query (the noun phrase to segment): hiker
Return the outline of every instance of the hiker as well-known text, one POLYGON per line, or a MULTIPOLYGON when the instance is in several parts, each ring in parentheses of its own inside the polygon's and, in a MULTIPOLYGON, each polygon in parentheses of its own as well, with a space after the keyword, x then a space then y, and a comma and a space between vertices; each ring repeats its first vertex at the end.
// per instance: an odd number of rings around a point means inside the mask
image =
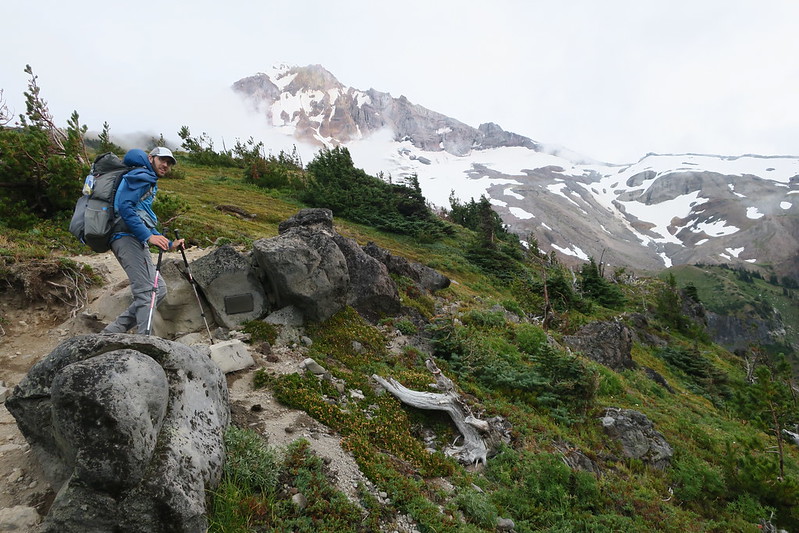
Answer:
MULTIPOLYGON (((111 250, 129 278, 133 300, 130 306, 102 331, 109 333, 125 333, 136 325, 138 334, 147 334, 150 315, 150 305, 156 271, 148 246, 152 245, 164 251, 175 250, 183 245, 184 239, 171 241, 156 229, 158 221, 151 207, 157 191, 157 181, 167 173, 176 161, 171 151, 164 147, 156 147, 149 154, 139 149, 130 150, 124 157, 124 165, 136 167, 126 173, 119 186, 114 202, 114 208, 127 227, 126 231, 114 233, 111 237, 111 250)), ((155 307, 166 297, 167 288, 163 278, 159 276, 155 307)))

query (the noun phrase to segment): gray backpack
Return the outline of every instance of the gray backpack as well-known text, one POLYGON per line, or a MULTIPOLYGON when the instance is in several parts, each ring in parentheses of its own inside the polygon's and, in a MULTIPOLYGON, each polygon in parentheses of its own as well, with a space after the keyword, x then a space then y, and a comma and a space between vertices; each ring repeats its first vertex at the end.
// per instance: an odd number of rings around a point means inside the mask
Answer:
POLYGON ((69 228, 70 232, 96 252, 104 252, 110 249, 110 238, 112 234, 121 231, 125 231, 126 227, 124 223, 114 210, 114 200, 117 189, 125 173, 135 167, 127 167, 114 153, 108 152, 98 156, 92 165, 91 172, 86 179, 83 190, 84 194, 77 202, 69 228))

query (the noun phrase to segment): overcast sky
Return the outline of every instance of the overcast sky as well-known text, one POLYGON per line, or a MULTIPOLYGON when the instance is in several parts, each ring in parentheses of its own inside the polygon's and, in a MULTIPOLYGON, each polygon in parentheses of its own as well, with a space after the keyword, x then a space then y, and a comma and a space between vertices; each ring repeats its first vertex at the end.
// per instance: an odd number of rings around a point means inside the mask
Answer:
POLYGON ((183 125, 229 143, 252 136, 283 150, 259 120, 247 115, 230 91, 231 83, 280 63, 295 65, 321 64, 346 86, 391 93, 475 127, 486 121, 544 143, 560 145, 590 157, 613 163, 631 163, 648 153, 799 155, 799 2, 792 0, 408 0, 388 2, 354 0, 257 2, 238 0, 208 0, 120 3, 107 1, 4 0, 0 28, 0 87, 13 114, 24 113, 25 65, 30 63, 57 123, 65 125, 73 110, 95 132, 107 121, 113 134, 142 131, 178 142, 177 131, 183 125))

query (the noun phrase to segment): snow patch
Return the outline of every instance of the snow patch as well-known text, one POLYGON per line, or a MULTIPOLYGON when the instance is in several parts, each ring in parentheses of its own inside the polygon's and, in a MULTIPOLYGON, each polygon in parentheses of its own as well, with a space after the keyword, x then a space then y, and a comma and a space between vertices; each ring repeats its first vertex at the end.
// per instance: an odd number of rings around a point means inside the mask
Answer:
POLYGON ((580 205, 570 197, 562 191, 564 188, 568 188, 568 184, 560 182, 562 183, 551 184, 546 187, 551 193, 556 194, 564 198, 577 207, 582 209, 580 205))
POLYGON ((741 198, 745 198, 746 196, 742 194, 734 192, 734 184, 730 183, 728 186, 729 190, 736 196, 741 198))
POLYGON ((573 245, 569 248, 563 248, 556 245, 552 243, 552 247, 564 254, 576 257, 583 260, 589 260, 589 256, 577 246, 573 245))
POLYGON ((725 221, 716 221, 714 222, 708 222, 700 223, 696 226, 699 230, 703 231, 708 235, 712 237, 719 237, 733 234, 739 231, 739 228, 732 226, 727 226, 725 221))
POLYGON ((520 208, 516 207, 510 207, 509 210, 511 214, 520 219, 526 219, 535 218, 534 215, 520 208))
POLYGON ((680 240, 668 230, 673 218, 686 218, 694 206, 704 204, 708 199, 699 197, 699 191, 695 191, 689 194, 682 195, 676 198, 655 204, 647 205, 640 202, 623 202, 628 213, 640 219, 655 224, 651 231, 662 237, 654 242, 682 244, 680 240))
POLYGON ((506 196, 510 196, 517 199, 522 200, 526 199, 525 198, 525 197, 515 192, 514 192, 512 188, 508 187, 503 192, 506 196))

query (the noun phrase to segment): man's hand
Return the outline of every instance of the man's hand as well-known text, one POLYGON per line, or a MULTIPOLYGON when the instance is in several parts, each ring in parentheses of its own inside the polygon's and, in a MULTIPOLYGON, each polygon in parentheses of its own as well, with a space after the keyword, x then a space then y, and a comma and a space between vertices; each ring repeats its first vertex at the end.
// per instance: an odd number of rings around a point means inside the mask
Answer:
POLYGON ((180 239, 173 241, 172 245, 173 246, 169 249, 173 251, 184 247, 184 239, 180 239))
POLYGON ((156 246, 164 250, 170 250, 169 240, 166 236, 153 234, 148 239, 148 243, 152 245, 156 246))

